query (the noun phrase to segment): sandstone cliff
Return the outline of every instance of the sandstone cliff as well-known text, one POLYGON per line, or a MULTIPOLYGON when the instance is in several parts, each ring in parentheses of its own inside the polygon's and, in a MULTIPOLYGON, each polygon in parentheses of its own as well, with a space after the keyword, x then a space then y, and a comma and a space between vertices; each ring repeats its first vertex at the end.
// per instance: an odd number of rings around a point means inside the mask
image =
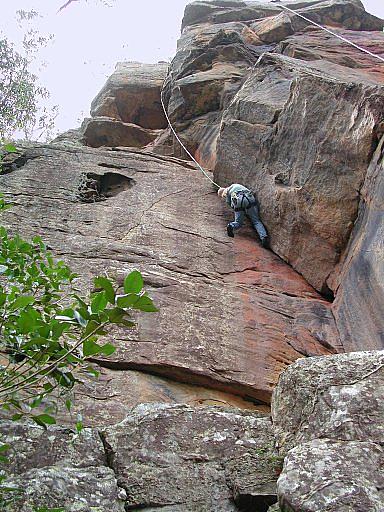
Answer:
MULTIPOLYGON (((195 1, 186 8, 177 54, 171 64, 120 63, 92 105, 91 114, 80 130, 68 132, 49 144, 32 147, 10 157, 0 182, 15 206, 3 216, 5 225, 27 237, 39 233, 56 254, 81 275, 81 287, 88 290, 93 276, 106 272, 122 284, 123 276, 135 267, 141 271, 160 311, 157 315, 139 317, 136 331, 116 328, 111 335, 118 351, 108 359, 95 361, 102 371, 99 381, 86 380, 77 390, 76 411, 84 415, 88 448, 70 442, 73 436, 67 429, 53 429, 48 441, 37 427, 1 425, 9 440, 20 447, 12 463, 12 482, 27 489, 16 510, 31 511, 33 506, 64 506, 69 511, 139 510, 186 511, 275 511, 277 498, 285 511, 384 510, 382 475, 383 352, 334 355, 339 352, 384 349, 383 179, 384 64, 281 10, 278 4, 224 0, 195 1), (249 226, 232 240, 224 229, 232 213, 218 200, 216 192, 171 136, 159 101, 163 82, 168 114, 186 146, 222 186, 239 181, 256 191, 263 219, 270 234, 272 251, 263 249, 249 226), (39 458, 38 443, 46 443, 46 459, 39 458), (346 468, 351 463, 358 465, 357 477, 346 468), (272 421, 268 414, 273 390, 272 421)), ((290 7, 384 57, 384 22, 365 12, 359 0, 289 2, 290 7)), ((72 421, 63 415, 64 425, 72 421)))

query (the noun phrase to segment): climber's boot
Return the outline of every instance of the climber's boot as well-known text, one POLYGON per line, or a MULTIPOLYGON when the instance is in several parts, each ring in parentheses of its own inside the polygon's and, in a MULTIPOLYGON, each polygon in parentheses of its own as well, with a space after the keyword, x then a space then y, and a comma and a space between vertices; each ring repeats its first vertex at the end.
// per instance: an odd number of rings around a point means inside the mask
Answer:
POLYGON ((262 247, 268 249, 270 246, 269 241, 269 237, 267 236, 262 238, 261 239, 261 243, 262 247))
POLYGON ((229 223, 227 226, 227 233, 229 237, 233 238, 234 236, 234 231, 232 225, 229 223))

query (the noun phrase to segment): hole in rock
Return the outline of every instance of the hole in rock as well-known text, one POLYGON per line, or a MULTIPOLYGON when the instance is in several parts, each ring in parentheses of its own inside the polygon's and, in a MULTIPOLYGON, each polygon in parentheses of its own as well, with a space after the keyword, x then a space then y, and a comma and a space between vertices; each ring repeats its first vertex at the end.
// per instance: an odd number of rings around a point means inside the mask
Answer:
POLYGON ((131 188, 136 183, 133 179, 118 173, 112 172, 108 172, 103 174, 90 173, 86 173, 81 176, 80 183, 78 189, 78 197, 81 202, 96 202, 105 200, 131 188))
POLYGON ((328 286, 326 283, 324 283, 320 293, 323 297, 325 299, 329 302, 333 302, 335 298, 334 293, 328 286))
POLYGON ((30 160, 38 158, 38 155, 33 156, 26 153, 20 154, 10 153, 5 156, 2 163, 1 168, 1 174, 8 174, 14 171, 23 167, 30 160))
POLYGON ((270 506, 277 503, 277 496, 272 494, 259 495, 241 494, 236 500, 236 504, 240 512, 267 512, 270 506))

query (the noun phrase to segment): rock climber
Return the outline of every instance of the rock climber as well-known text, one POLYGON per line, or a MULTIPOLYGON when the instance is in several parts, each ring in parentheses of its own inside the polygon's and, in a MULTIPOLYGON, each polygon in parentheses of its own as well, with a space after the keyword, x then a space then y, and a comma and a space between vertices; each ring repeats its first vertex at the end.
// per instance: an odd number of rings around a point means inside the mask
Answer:
POLYGON ((234 237, 234 231, 240 228, 244 222, 245 216, 249 217, 255 230, 256 230, 258 234, 263 247, 269 247, 269 240, 267 232, 259 217, 259 212, 257 202, 253 193, 247 188, 239 184, 233 184, 226 188, 219 188, 218 192, 218 196, 226 200, 227 204, 235 211, 235 220, 227 225, 227 233, 229 237, 234 237))

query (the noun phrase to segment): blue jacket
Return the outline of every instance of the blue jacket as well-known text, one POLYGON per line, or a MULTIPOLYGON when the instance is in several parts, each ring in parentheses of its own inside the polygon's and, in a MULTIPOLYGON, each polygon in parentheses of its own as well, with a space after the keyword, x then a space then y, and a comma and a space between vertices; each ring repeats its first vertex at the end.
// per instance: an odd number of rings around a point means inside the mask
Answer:
POLYGON ((233 184, 229 186, 227 190, 226 201, 229 207, 230 206, 231 208, 231 195, 233 192, 237 192, 243 190, 249 191, 252 192, 249 189, 240 184, 233 184))

